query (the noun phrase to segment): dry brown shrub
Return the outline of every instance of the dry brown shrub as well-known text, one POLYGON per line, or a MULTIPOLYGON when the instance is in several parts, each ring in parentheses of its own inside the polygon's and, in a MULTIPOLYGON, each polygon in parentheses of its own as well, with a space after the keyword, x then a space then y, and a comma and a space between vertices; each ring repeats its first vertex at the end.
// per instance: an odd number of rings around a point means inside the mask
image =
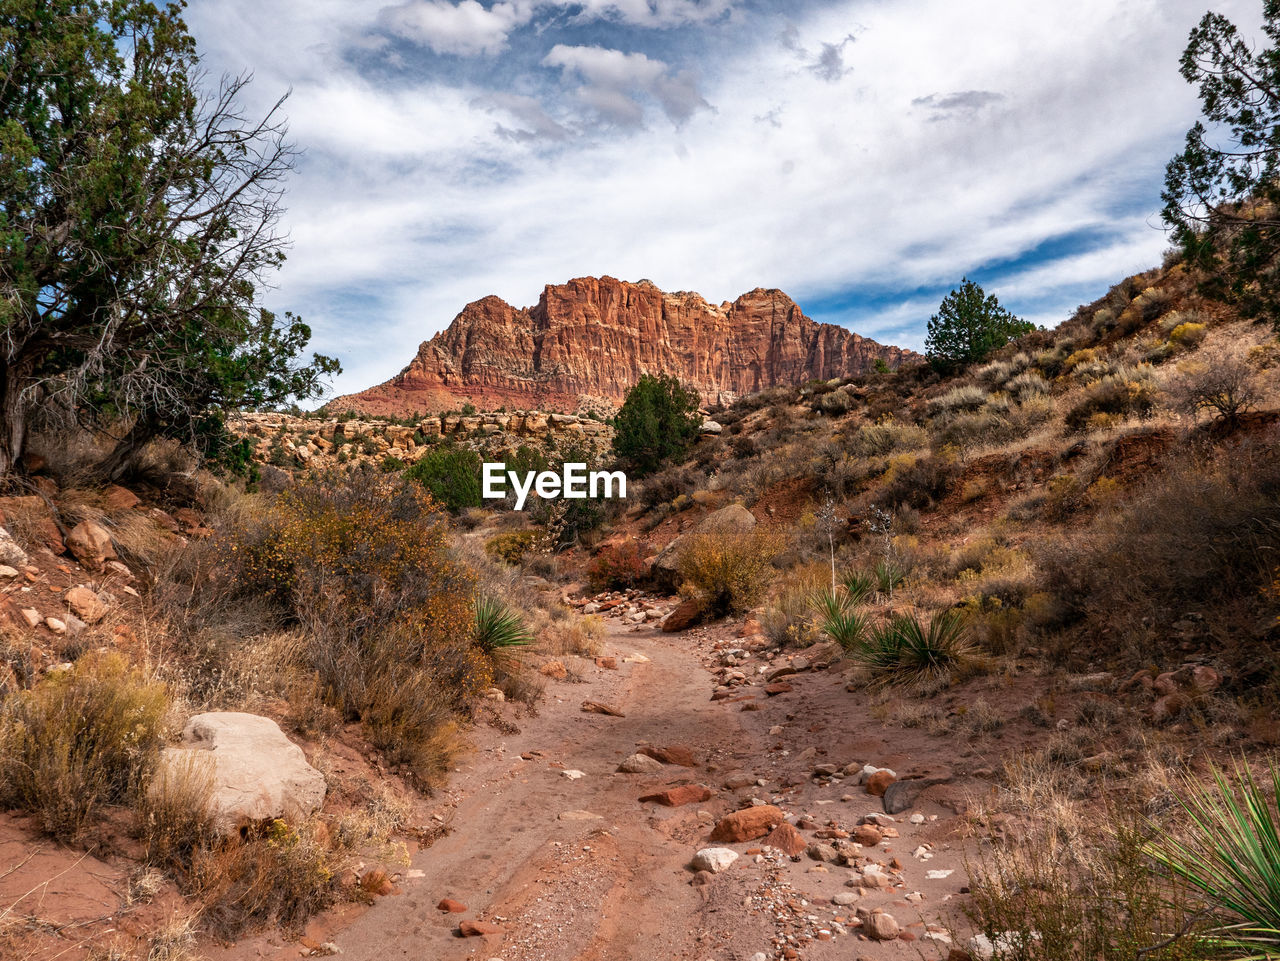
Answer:
POLYGON ((739 533, 710 533, 693 535, 682 548, 678 561, 678 571, 682 580, 681 591, 684 596, 694 599, 705 613, 718 616, 749 610, 762 600, 775 573, 773 562, 786 545, 786 538, 778 531, 758 527, 750 531, 739 533))

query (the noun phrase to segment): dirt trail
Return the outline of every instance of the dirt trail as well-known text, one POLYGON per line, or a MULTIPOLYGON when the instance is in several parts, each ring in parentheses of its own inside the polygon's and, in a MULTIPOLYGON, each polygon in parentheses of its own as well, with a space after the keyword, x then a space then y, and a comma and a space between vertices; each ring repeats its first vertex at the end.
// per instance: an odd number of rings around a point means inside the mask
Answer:
POLYGON ((470 757, 450 787, 459 799, 447 836, 415 858, 412 867, 425 875, 406 882, 404 895, 385 899, 337 938, 350 961, 385 961, 399 957, 450 959, 500 955, 504 960, 680 957, 704 904, 699 892, 684 883, 690 851, 681 824, 696 825, 696 812, 685 807, 652 817, 637 798, 655 789, 696 779, 699 771, 668 766, 662 775, 617 775, 615 768, 641 742, 693 745, 700 758, 742 738, 738 717, 707 701, 707 676, 681 641, 649 629, 635 633, 610 633, 607 654, 619 656, 619 671, 594 670, 591 684, 551 686, 537 717, 521 723, 524 729, 470 757), (453 935, 459 918, 503 918, 504 935, 487 937, 488 946, 453 935), (624 711, 624 718, 581 712, 582 699, 603 701, 624 711), (467 914, 447 916, 436 908, 445 896, 467 905, 467 914), (583 777, 571 780, 564 770, 581 770, 583 777), (526 761, 519 755, 534 751, 542 754, 526 761), (581 811, 599 817, 574 821, 581 811))
POLYGON ((744 856, 705 886, 692 885, 688 861, 707 841, 715 820, 758 797, 808 819, 805 838, 823 824, 848 828, 881 805, 852 782, 809 777, 817 757, 892 763, 933 776, 938 770, 912 768, 910 756, 936 756, 936 746, 888 735, 832 671, 793 675, 794 693, 765 698, 761 675, 741 689, 744 700, 710 700, 718 648, 732 648, 731 627, 666 636, 649 624, 636 630, 613 619, 604 646, 619 668, 611 671, 584 660, 584 683, 550 682, 537 716, 519 719, 519 734, 478 728, 475 750, 463 759, 438 807, 450 831, 402 871, 395 893, 364 912, 340 911, 315 919, 301 944, 264 936, 211 955, 218 961, 296 958, 315 945, 332 941, 349 961, 496 959, 507 961, 747 961, 760 952, 774 960, 792 943, 807 961, 867 956, 886 959, 946 956, 946 945, 933 934, 963 882, 960 859, 944 828, 954 813, 922 800, 923 824, 897 818, 900 836, 864 853, 902 873, 900 883, 879 891, 858 891, 856 905, 889 909, 903 923, 904 939, 876 944, 861 936, 849 902, 851 869, 800 858, 758 857, 759 842, 731 846, 744 856), (617 774, 618 762, 645 744, 689 746, 699 765, 694 769, 667 764, 659 774, 617 774), (682 784, 705 784, 715 795, 705 802, 673 808, 638 801, 641 796, 682 784), (501 930, 483 937, 459 937, 463 920, 491 923, 501 930), (622 718, 580 710, 585 699, 621 709, 622 718), (446 897, 467 906, 464 914, 445 913, 436 907, 446 897), (912 853, 922 841, 931 846, 927 864, 912 853))

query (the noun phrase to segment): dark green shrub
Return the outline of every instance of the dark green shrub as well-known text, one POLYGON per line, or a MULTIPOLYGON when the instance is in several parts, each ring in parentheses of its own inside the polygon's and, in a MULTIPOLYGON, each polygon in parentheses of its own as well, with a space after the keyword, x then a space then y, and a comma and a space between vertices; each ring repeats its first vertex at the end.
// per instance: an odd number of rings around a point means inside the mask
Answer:
POLYGON ((644 477, 656 471, 665 463, 683 455, 697 438, 701 421, 697 411, 699 405, 697 394, 682 387, 676 378, 670 376, 658 377, 643 374, 636 385, 630 389, 614 420, 613 451, 619 462, 635 477, 644 477))
POLYGON ((455 514, 467 508, 481 507, 482 502, 481 478, 482 462, 479 454, 471 450, 450 445, 445 445, 433 449, 404 471, 404 476, 420 484, 441 504, 455 514))

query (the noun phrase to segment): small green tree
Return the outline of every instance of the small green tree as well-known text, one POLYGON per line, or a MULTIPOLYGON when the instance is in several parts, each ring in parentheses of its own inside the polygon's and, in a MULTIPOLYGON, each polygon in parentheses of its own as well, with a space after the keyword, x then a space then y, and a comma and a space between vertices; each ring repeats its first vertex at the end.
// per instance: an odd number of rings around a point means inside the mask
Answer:
POLYGON ((636 476, 641 477, 654 472, 666 462, 683 454, 697 437, 702 420, 697 413, 698 395, 682 387, 676 378, 668 375, 659 377, 645 374, 628 392, 623 404, 614 418, 613 452, 622 466, 636 476))
POLYGON ((937 369, 945 372, 979 361, 993 350, 1037 328, 1033 323, 1018 318, 1002 306, 994 295, 986 295, 982 287, 964 277, 960 286, 949 293, 942 301, 938 313, 929 320, 926 351, 931 364, 937 369))
POLYGON ((475 451, 450 445, 445 445, 436 448, 406 469, 405 476, 422 484, 434 498, 452 512, 457 513, 466 508, 481 506, 482 500, 481 471, 482 467, 481 457, 475 451))
POLYGON ((1264 0, 1262 30, 1271 44, 1257 51, 1224 15, 1208 12, 1192 32, 1181 60, 1181 73, 1188 83, 1198 86, 1204 117, 1212 125, 1212 133, 1198 120, 1187 133, 1184 150, 1170 161, 1166 170, 1163 217, 1190 263, 1209 272, 1206 292, 1236 304, 1245 317, 1268 317, 1280 331, 1280 32, 1280 0, 1264 0))

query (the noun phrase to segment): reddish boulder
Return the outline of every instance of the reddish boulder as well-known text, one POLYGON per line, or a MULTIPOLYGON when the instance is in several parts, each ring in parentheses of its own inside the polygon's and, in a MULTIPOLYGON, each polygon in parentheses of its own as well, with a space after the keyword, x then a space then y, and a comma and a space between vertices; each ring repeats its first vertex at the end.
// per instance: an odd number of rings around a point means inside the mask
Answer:
POLYGON ((874 796, 883 797, 888 788, 896 779, 892 773, 886 770, 880 770, 871 775, 868 779, 866 786, 867 793, 874 796))
POLYGON ((874 846, 880 843, 884 836, 880 829, 871 824, 862 824, 854 828, 853 833, 853 840, 862 845, 869 847, 874 846))
POLYGON ((807 849, 807 843, 801 834, 793 825, 784 821, 764 838, 764 845, 777 849, 790 856, 802 854, 807 849))
POLYGON ((72 529, 66 540, 67 548, 80 564, 90 571, 99 572, 103 569, 106 561, 118 559, 109 534, 103 527, 92 521, 83 521, 72 529))
POLYGON ((646 745, 638 749, 638 753, 648 756, 665 764, 672 764, 692 768, 698 766, 695 757, 691 749, 683 745, 651 746, 646 745))
POLYGON ((501 926, 487 922, 466 920, 461 922, 459 926, 459 936, 464 937, 481 937, 494 934, 500 934, 503 930, 501 926))
POLYGON ((673 633, 685 630, 697 623, 702 614, 702 609, 699 603, 692 599, 685 599, 662 621, 661 628, 664 633, 673 633))
POLYGON ((758 805, 725 815, 716 825, 710 837, 711 842, 730 843, 744 842, 766 837, 779 825, 785 822, 785 816, 782 810, 772 805, 758 805))
POLYGON ((677 807, 695 803, 700 803, 713 797, 713 791, 702 785, 682 785, 656 793, 645 795, 639 799, 641 803, 653 803, 670 807, 677 807))
POLYGON ((467 907, 458 901, 446 898, 440 901, 437 906, 438 910, 449 913, 466 913, 467 907))
POLYGON ((103 491, 103 503, 109 510, 120 511, 131 509, 140 503, 140 499, 131 491, 121 486, 112 484, 103 491))

